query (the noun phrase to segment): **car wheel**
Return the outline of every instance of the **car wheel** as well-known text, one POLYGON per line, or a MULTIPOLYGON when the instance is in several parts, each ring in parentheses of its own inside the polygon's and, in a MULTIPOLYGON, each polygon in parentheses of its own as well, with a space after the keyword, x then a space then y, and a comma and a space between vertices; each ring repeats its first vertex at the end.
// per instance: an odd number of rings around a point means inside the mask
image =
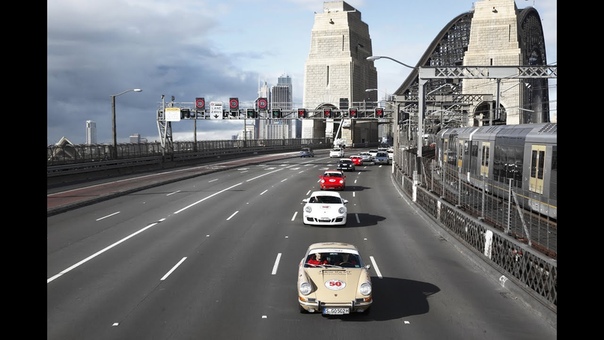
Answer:
POLYGON ((299 311, 302 315, 303 314, 309 313, 300 305, 298 305, 299 309, 299 311))

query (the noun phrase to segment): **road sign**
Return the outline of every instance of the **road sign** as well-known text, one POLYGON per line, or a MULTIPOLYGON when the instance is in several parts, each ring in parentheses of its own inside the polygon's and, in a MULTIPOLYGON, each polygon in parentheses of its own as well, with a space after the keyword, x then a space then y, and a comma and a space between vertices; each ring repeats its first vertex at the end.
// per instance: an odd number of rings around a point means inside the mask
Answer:
POLYGON ((266 110, 268 106, 268 102, 266 98, 259 98, 257 102, 258 106, 258 108, 262 110, 266 110))
POLYGON ((179 118, 181 117, 180 112, 180 108, 178 107, 168 107, 166 108, 165 109, 165 121, 169 121, 169 122, 174 121, 178 121, 182 120, 179 118))
POLYGON ((238 98, 230 98, 229 103, 229 107, 231 111, 237 111, 239 108, 239 102, 238 98))
POLYGON ((197 97, 195 102, 196 106, 197 109, 204 110, 205 108, 205 100, 202 96, 201 98, 197 97))

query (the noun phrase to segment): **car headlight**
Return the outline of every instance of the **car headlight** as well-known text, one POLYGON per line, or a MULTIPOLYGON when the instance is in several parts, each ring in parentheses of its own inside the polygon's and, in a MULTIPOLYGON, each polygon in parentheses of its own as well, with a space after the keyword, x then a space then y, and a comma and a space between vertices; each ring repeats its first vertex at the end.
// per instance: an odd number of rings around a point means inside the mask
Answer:
POLYGON ((301 294, 306 295, 310 294, 312 290, 312 287, 310 283, 308 282, 304 282, 300 284, 299 290, 301 294))
POLYGON ((342 214, 346 213, 346 208, 342 207, 341 206, 338 210, 339 213, 342 214))
POLYGON ((311 213, 312 211, 312 207, 308 206, 307 205, 304 209, 307 213, 311 213))
POLYGON ((362 295, 366 296, 370 295, 372 291, 372 287, 370 282, 365 282, 360 286, 359 291, 362 295))

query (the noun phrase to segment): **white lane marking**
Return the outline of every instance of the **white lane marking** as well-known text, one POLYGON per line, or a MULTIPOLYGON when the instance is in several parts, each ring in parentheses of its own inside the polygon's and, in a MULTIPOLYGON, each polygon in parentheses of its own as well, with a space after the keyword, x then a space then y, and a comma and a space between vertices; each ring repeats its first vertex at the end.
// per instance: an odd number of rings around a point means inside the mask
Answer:
POLYGON ((239 212, 237 211, 236 210, 233 214, 226 219, 228 221, 229 220, 239 212))
POLYGON ((281 255, 283 254, 279 253, 278 252, 272 271, 271 275, 276 275, 278 266, 280 261, 281 255))
POLYGON ((291 220, 292 221, 294 221, 296 217, 298 212, 296 210, 296 213, 295 211, 291 220))
POLYGON ((96 219, 96 221, 99 221, 112 216, 116 215, 120 213, 120 211, 113 213, 100 218, 96 219))
POLYGON ((47 279, 47 283, 49 283, 57 278, 70 271, 101 254, 110 249, 114 247, 144 231, 158 224, 159 224, 157 221, 128 236, 114 243, 95 253, 73 265, 63 270, 57 274, 47 279))
POLYGON ((268 191, 269 190, 264 190, 264 191, 259 194, 262 195, 268 191))
POLYGON ((183 257, 177 264, 160 279, 162 281, 166 279, 177 267, 187 259, 187 257, 183 257))
POLYGON ((166 194, 166 196, 170 196, 181 191, 182 190, 177 190, 177 191, 170 193, 166 194))
POLYGON ((378 267, 376 262, 375 261, 373 256, 370 256, 370 259, 373 265, 373 267, 377 274, 379 278, 382 278, 382 275, 378 267))
POLYGON ((240 185, 242 185, 242 183, 237 183, 237 184, 219 191, 204 198, 189 205, 184 207, 184 208, 178 210, 173 214, 177 214, 191 207, 208 199, 214 196, 229 190, 240 185))

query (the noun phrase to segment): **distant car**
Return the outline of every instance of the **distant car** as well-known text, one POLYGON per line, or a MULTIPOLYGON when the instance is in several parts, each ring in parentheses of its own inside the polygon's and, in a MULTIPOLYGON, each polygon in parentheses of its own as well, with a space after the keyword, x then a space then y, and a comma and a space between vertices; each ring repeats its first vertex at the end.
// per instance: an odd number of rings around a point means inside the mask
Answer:
POLYGON ((373 157, 375 157, 378 151, 377 149, 371 149, 367 152, 373 157))
POLYGON ((330 158, 339 158, 344 157, 345 153, 344 154, 344 149, 337 147, 330 150, 329 155, 330 158))
POLYGON ((310 148, 302 148, 299 155, 301 157, 314 157, 314 153, 312 149, 310 148))
POLYGON ((393 158, 393 154, 394 152, 392 147, 391 147, 387 149, 387 153, 389 157, 391 162, 392 162, 393 158))
POLYGON ((374 158, 374 163, 377 164, 390 164, 390 157, 389 157, 387 152, 385 151, 380 151, 378 152, 377 152, 375 157, 374 158))
POLYGON ((310 196, 310 197, 303 199, 304 206, 303 209, 303 224, 308 225, 333 226, 345 226, 347 222, 347 206, 348 200, 342 198, 338 192, 332 191, 313 191, 310 196))
POLYGON ((363 165, 363 160, 361 156, 359 155, 351 155, 349 158, 352 160, 355 165, 355 166, 359 166, 363 165))
POLYGON ((345 185, 346 177, 342 171, 338 170, 328 170, 319 176, 320 180, 320 189, 323 190, 333 189, 338 190, 345 190, 345 185))
POLYGON ((371 264, 365 265, 358 249, 353 244, 338 242, 322 242, 310 244, 299 263, 297 282, 299 313, 320 313, 325 316, 330 315, 345 315, 355 313, 363 313, 368 314, 373 301, 372 296, 372 284, 369 272, 371 264), (315 261, 316 253, 320 254, 321 262, 315 261))
POLYGON ((368 164, 373 163, 373 156, 368 152, 362 152, 358 154, 361 156, 361 157, 363 161, 363 164, 368 164))
POLYGON ((351 159, 347 158, 342 158, 338 160, 337 170, 348 171, 355 171, 355 165, 351 159))

